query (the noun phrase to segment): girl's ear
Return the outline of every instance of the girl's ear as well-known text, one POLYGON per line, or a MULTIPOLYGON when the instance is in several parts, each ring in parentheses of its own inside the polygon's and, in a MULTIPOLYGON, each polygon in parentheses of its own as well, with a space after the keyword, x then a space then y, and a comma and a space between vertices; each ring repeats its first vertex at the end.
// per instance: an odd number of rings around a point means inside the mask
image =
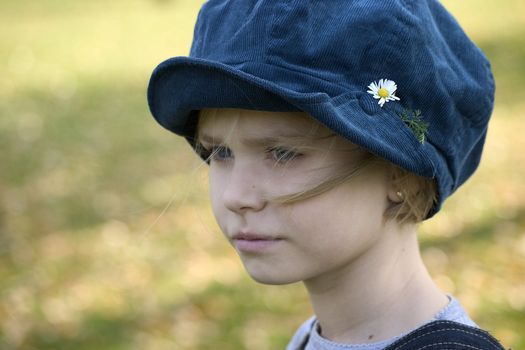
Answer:
POLYGON ((402 191, 397 190, 393 188, 392 188, 388 190, 388 194, 387 194, 389 201, 390 201, 397 204, 403 202, 404 198, 404 195, 402 191))
POLYGON ((392 203, 397 204, 403 202, 405 198, 404 192, 400 190, 397 182, 395 174, 396 170, 394 165, 390 164, 387 171, 389 171, 389 179, 387 196, 389 201, 392 203))

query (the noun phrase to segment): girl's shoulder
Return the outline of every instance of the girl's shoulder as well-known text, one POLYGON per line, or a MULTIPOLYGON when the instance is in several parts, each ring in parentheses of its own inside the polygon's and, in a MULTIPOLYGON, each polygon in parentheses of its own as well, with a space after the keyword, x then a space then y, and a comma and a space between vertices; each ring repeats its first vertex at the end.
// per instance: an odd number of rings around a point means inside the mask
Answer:
POLYGON ((442 320, 438 320, 429 323, 409 333, 386 348, 384 350, 440 350, 444 349, 457 350, 505 350, 503 346, 489 333, 481 329, 452 321, 442 320))
MULTIPOLYGON (((420 327, 401 337, 386 347, 381 346, 380 348, 386 350, 505 350, 498 340, 486 331, 479 328, 454 321, 446 320, 434 320, 420 327)), ((316 320, 314 316, 301 325, 288 345, 286 349, 289 350, 307 349, 316 320)), ((351 346, 340 344, 336 348, 351 348, 351 346)))
POLYGON ((497 340, 486 331, 482 330, 468 315, 458 300, 449 294, 447 296, 450 302, 443 308, 429 321, 403 334, 387 340, 366 345, 360 344, 337 344, 324 339, 317 331, 317 320, 315 316, 311 317, 299 327, 286 349, 291 350, 318 349, 366 349, 401 350, 505 350, 497 340))

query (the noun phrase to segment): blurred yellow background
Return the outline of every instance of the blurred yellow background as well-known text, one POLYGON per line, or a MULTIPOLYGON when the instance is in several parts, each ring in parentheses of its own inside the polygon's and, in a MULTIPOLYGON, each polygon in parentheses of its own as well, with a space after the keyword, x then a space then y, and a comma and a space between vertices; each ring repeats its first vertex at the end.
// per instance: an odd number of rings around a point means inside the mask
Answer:
MULTIPOLYGON (((187 54, 191 43, 193 25, 202 0, 115 0, 111 1, 3 0, 0 4, 0 349, 282 349, 298 325, 312 312, 301 285, 278 287, 258 285, 247 277, 233 251, 222 238, 212 216, 207 199, 206 170, 184 141, 161 129, 150 116, 144 95, 152 68, 168 57, 187 54)), ((458 297, 475 320, 512 349, 525 349, 525 121, 524 79, 525 75, 525 2, 520 0, 448 0, 443 2, 492 61, 497 83, 497 103, 481 165, 475 176, 450 199, 436 218, 420 227, 424 258, 439 286, 458 297)))

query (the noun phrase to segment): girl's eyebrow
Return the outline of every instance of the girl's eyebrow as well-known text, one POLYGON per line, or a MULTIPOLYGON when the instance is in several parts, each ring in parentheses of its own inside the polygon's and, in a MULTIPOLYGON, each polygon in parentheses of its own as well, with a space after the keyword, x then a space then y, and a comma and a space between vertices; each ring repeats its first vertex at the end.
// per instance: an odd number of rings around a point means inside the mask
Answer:
MULTIPOLYGON (((248 138, 242 138, 240 142, 247 146, 255 146, 268 145, 282 143, 290 143, 290 141, 299 140, 303 140, 309 137, 296 132, 294 133, 284 133, 283 131, 279 131, 279 135, 273 136, 258 137, 248 138)), ((212 144, 217 143, 222 144, 223 140, 219 137, 215 136, 211 136, 204 133, 200 133, 198 137, 200 141, 212 144)))

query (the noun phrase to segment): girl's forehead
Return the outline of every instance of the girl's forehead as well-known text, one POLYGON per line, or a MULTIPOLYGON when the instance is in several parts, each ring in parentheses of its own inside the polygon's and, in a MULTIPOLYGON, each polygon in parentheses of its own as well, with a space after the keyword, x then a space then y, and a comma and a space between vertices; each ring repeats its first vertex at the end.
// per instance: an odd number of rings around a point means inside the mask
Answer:
POLYGON ((220 134, 224 133, 247 134, 268 133, 272 134, 279 133, 285 136, 287 133, 292 135, 297 134, 304 136, 316 136, 333 134, 333 132, 321 124, 304 112, 284 112, 262 111, 238 109, 204 109, 200 111, 198 124, 199 134, 204 132, 207 133, 220 134))
POLYGON ((284 112, 262 111, 235 109, 207 109, 201 110, 198 124, 197 137, 200 141, 205 143, 226 142, 237 140, 244 144, 256 146, 277 143, 283 143, 300 146, 309 145, 322 149, 333 150, 354 151, 361 148, 348 140, 338 135, 314 119, 305 112, 284 112))

